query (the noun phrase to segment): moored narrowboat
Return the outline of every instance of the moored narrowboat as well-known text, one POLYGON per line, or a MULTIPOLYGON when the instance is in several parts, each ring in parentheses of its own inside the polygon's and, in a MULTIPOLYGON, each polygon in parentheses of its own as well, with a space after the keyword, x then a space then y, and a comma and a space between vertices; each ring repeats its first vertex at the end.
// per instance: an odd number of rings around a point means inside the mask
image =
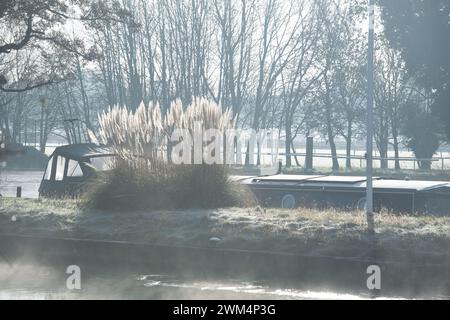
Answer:
MULTIPOLYGON (((247 178, 240 181, 251 189, 262 205, 272 207, 292 208, 299 207, 311 207, 320 208, 331 207, 352 210, 356 209, 363 210, 365 206, 366 178, 355 176, 305 175, 276 175, 270 176, 247 178)), ((446 215, 450 213, 450 181, 430 181, 385 179, 377 176, 373 180, 374 196, 374 208, 379 211, 384 208, 395 212, 410 213, 426 213, 446 215)))
POLYGON ((39 189, 39 195, 43 197, 74 197, 80 194, 90 179, 96 176, 99 172, 111 170, 114 158, 114 154, 110 148, 93 144, 74 144, 58 147, 56 148, 50 157, 42 180, 39 189))

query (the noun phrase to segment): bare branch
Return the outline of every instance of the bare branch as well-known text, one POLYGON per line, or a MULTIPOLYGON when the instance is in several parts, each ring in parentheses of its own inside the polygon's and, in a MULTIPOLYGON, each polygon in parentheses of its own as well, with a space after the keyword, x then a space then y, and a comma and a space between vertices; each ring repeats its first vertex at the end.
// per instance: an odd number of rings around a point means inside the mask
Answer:
POLYGON ((10 50, 19 50, 21 49, 29 42, 33 35, 33 27, 32 29, 33 21, 33 16, 31 12, 29 12, 27 18, 26 25, 27 23, 27 29, 24 36, 20 42, 16 43, 10 43, 0 46, 0 53, 8 53, 12 51, 10 50))
POLYGON ((5 88, 2 86, 0 86, 0 91, 11 93, 18 93, 27 91, 52 84, 56 81, 54 80, 49 80, 47 81, 32 85, 27 85, 26 87, 22 88, 5 88))

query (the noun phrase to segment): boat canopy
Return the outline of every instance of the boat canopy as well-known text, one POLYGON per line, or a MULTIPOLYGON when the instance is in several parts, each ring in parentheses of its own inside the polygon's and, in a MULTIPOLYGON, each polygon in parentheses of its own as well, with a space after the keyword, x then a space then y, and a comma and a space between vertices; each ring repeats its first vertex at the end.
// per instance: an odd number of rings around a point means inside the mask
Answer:
POLYGON ((94 144, 73 144, 71 145, 62 146, 56 148, 53 154, 77 161, 85 161, 89 159, 89 158, 110 156, 114 156, 114 154, 110 148, 105 146, 101 146, 94 144))

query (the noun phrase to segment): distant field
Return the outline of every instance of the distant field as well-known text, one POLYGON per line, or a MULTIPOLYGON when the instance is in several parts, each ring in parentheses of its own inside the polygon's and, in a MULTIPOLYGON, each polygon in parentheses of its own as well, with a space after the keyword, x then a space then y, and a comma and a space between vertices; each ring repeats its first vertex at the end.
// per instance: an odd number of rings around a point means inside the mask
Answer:
MULTIPOLYGON (((313 165, 315 169, 322 168, 332 168, 332 161, 330 149, 321 147, 314 149, 314 154, 318 156, 313 158, 313 165)), ((432 170, 442 170, 442 166, 445 170, 450 170, 450 153, 446 151, 439 152, 434 155, 435 158, 447 158, 445 159, 432 162, 432 170)), ((352 167, 356 169, 364 169, 366 165, 364 159, 359 159, 364 156, 366 152, 364 148, 359 149, 355 149, 351 151, 351 156, 358 158, 358 159, 352 159, 351 162, 352 167)), ((409 170, 418 169, 417 163, 410 160, 400 160, 400 165, 403 170, 409 170)), ((341 168, 345 168, 346 164, 346 158, 341 158, 346 156, 346 149, 338 149, 337 153, 340 158, 338 160, 341 168)), ((414 158, 413 152, 405 150, 401 150, 399 156, 401 158, 414 158)), ((285 163, 284 149, 279 149, 279 155, 275 159, 281 159, 285 163)), ((305 156, 298 156, 297 160, 300 166, 304 167, 305 160, 305 156)), ((272 157, 266 154, 263 158, 263 163, 269 163, 272 161, 272 157)), ((299 148, 295 150, 297 154, 306 154, 306 148, 299 148)), ((390 169, 395 169, 395 164, 394 160, 389 160, 388 165, 390 169)), ((380 168, 381 165, 380 160, 374 160, 374 168, 380 168)), ((394 158, 395 156, 394 151, 388 151, 388 158, 394 158)), ((298 166, 294 156, 292 156, 292 166, 298 166)), ((379 157, 379 153, 374 150, 374 157, 379 157)), ((268 154, 272 151, 271 150, 264 151, 268 154)))

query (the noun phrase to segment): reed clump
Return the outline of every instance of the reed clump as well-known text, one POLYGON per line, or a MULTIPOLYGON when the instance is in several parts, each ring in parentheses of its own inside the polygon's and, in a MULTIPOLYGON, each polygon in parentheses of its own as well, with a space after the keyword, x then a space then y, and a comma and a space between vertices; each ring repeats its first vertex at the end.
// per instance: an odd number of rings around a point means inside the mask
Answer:
MULTIPOLYGON (((94 207, 101 209, 134 210, 139 209, 168 209, 211 208, 254 205, 252 194, 242 186, 230 181, 227 167, 221 163, 207 164, 203 162, 197 164, 190 163, 174 164, 172 152, 174 145, 183 142, 184 137, 172 142, 172 135, 175 130, 183 130, 193 136, 195 130, 202 132, 209 129, 216 129, 223 135, 227 129, 234 129, 234 120, 229 109, 224 111, 215 103, 200 98, 194 100, 185 110, 180 101, 174 101, 164 116, 158 104, 140 105, 134 113, 125 107, 113 106, 99 116, 99 136, 102 144, 111 146, 117 156, 112 170, 101 175, 93 183, 87 195, 87 201, 94 207)), ((193 144, 189 153, 193 159, 193 144)))

